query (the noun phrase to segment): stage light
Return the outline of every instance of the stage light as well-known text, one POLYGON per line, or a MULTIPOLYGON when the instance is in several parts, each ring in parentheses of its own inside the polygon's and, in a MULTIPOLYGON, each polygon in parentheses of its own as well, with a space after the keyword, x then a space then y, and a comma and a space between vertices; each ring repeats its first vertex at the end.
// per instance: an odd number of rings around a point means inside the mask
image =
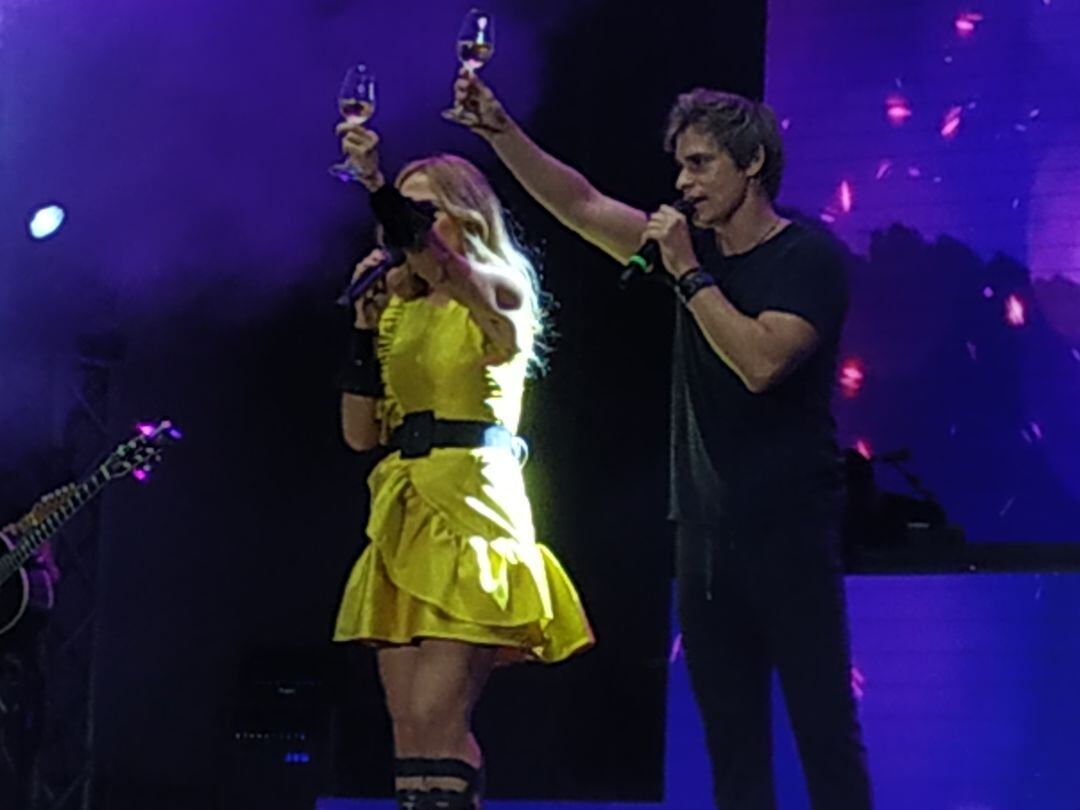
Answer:
POLYGON ((60 205, 49 205, 35 211, 28 225, 29 234, 35 239, 40 240, 48 238, 58 231, 67 216, 65 211, 60 205))

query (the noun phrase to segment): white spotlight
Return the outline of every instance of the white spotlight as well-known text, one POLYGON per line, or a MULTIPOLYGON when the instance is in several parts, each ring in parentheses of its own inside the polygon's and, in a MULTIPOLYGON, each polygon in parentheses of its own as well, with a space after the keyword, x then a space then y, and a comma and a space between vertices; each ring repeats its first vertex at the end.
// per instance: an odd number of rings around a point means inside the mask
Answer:
POLYGON ((53 235, 62 225, 66 216, 65 210, 58 205, 50 205, 39 209, 34 213, 28 225, 29 234, 35 239, 41 240, 53 235))

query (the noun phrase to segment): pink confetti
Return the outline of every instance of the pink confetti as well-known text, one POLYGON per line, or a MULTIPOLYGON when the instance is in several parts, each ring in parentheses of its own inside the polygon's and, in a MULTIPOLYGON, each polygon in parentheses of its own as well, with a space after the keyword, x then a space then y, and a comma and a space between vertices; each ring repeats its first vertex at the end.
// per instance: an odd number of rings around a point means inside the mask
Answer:
POLYGON ((989 299, 993 298, 995 293, 992 287, 987 286, 982 289, 982 294, 984 298, 989 299))
POLYGON ((839 384, 842 394, 848 398, 854 398, 861 392, 866 376, 862 361, 856 357, 851 357, 844 360, 841 365, 839 375, 839 384))
POLYGON ((942 122, 940 133, 943 138, 950 140, 956 136, 960 127, 963 108, 958 106, 953 106, 947 112, 942 122))
POLYGON ((916 179, 920 178, 922 176, 922 172, 920 168, 916 166, 908 166, 907 173, 909 177, 916 179))
POLYGON ((780 121, 780 126, 783 131, 789 130, 791 126, 791 118, 785 118, 780 121))
POLYGON ((887 97, 885 102, 886 112, 886 116, 891 125, 897 127, 901 126, 914 114, 907 99, 903 96, 899 94, 892 94, 887 97))
POLYGON ((831 209, 827 209, 822 211, 819 216, 820 220, 826 223, 831 224, 836 222, 836 215, 831 209))
POLYGON ((977 362, 978 358, 978 353, 976 344, 970 341, 966 342, 966 347, 969 354, 970 360, 977 362))
POLYGON ((857 665, 853 663, 851 666, 851 688, 856 700, 862 700, 865 696, 865 692, 866 678, 857 665))
POLYGON ((1009 325, 1015 327, 1025 326, 1026 320, 1025 305, 1021 299, 1015 295, 1010 295, 1005 302, 1005 322, 1009 325))
POLYGON ((1029 118, 1033 120, 1038 118, 1042 111, 1038 108, 1033 108, 1029 113, 1029 118))
POLYGON ((1016 499, 1015 497, 1010 497, 1003 506, 999 512, 999 517, 1004 517, 1014 504, 1016 499))
POLYGON ((854 449, 861 455, 868 460, 872 458, 873 454, 870 444, 865 439, 857 439, 854 449))
POLYGON ((674 664, 678 659, 682 652, 682 634, 678 633, 673 642, 669 658, 669 664, 674 664))
POLYGON ((841 209, 844 213, 850 213, 853 206, 853 191, 849 182, 845 180, 841 182, 838 191, 839 202, 841 209))
POLYGON ((1036 440, 1041 440, 1043 437, 1041 426, 1037 422, 1032 422, 1029 426, 1029 430, 1036 440))
POLYGON ((890 172, 893 164, 891 160, 885 159, 880 161, 876 172, 875 179, 880 180, 884 179, 890 172))
POLYGON ((982 14, 977 12, 965 12, 958 15, 954 22, 954 24, 957 34, 962 37, 966 37, 970 36, 975 32, 977 24, 983 21, 984 18, 982 14))
POLYGON ((1080 349, 1075 349, 1075 348, 1071 350, 1071 355, 1076 361, 1080 362, 1080 349))

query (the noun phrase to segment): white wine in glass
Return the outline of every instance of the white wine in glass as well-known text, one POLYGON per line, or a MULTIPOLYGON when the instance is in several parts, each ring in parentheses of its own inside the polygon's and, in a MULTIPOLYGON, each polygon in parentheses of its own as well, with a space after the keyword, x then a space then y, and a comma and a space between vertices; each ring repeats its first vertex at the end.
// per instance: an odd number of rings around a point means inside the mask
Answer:
MULTIPOLYGON (((376 104, 376 86, 375 77, 362 63, 349 68, 344 78, 338 94, 338 106, 340 114, 348 123, 364 124, 374 115, 376 104)), ((358 181, 359 177, 356 167, 346 159, 331 166, 329 170, 331 174, 344 182, 358 181)))
POLYGON ((375 110, 375 106, 373 102, 367 100, 350 98, 348 99, 339 99, 339 110, 343 118, 349 123, 362 124, 366 123, 373 115, 375 110))
MULTIPOLYGON (((495 40, 494 19, 492 15, 479 9, 473 8, 466 14, 457 38, 457 54, 462 67, 470 73, 474 73, 485 65, 494 55, 495 40)), ((458 106, 443 112, 444 118, 464 123, 474 122, 476 117, 475 113, 458 106)))
POLYGON ((494 52, 494 46, 487 42, 479 42, 471 40, 459 40, 458 45, 458 56, 461 63, 469 72, 475 72, 490 60, 494 52))

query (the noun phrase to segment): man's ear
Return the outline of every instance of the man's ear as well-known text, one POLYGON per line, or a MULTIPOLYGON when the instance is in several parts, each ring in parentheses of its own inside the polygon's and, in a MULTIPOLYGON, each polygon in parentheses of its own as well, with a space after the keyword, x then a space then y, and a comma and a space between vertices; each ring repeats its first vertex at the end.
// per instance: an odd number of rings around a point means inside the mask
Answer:
POLYGON ((753 158, 745 170, 747 178, 761 180, 760 176, 765 164, 765 153, 764 146, 759 144, 756 149, 753 158))

